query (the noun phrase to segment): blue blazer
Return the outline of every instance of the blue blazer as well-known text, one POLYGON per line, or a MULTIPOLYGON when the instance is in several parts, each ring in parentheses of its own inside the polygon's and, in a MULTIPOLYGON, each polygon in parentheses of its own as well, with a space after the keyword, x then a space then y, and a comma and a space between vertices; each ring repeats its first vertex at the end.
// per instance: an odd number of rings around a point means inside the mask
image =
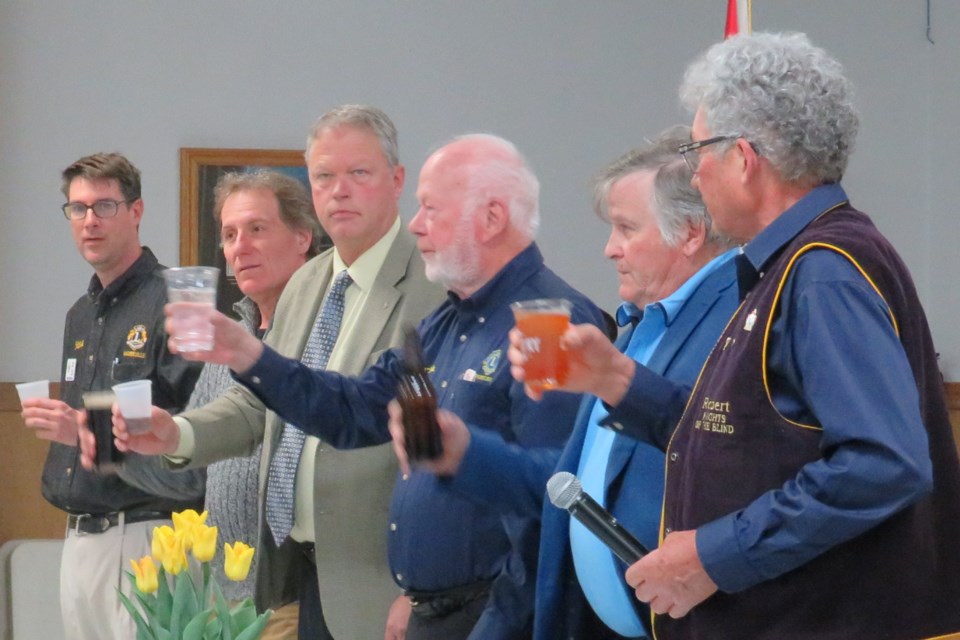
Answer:
MULTIPOLYGON (((647 365, 649 369, 674 381, 693 384, 706 358, 739 303, 735 261, 729 260, 703 281, 671 323, 647 365)), ((535 607, 535 639, 552 640, 558 638, 584 638, 586 619, 594 616, 577 580, 569 540, 570 513, 545 500, 542 515, 542 526, 535 607)), ((658 546, 664 477, 664 453, 646 443, 618 434, 610 454, 605 484, 606 506, 649 550, 658 546)), ((556 471, 577 472, 589 420, 595 397, 587 394, 582 401, 572 434, 558 461, 556 471)), ((617 340, 617 347, 624 352, 633 332, 633 326, 617 340)), ((632 591, 624 580, 623 586, 633 599, 632 591)))

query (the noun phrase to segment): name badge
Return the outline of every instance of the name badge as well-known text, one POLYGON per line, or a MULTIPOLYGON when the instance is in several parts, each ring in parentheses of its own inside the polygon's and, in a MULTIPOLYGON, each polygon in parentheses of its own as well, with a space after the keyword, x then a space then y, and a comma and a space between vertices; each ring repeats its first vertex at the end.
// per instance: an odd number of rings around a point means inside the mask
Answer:
POLYGON ((64 379, 67 383, 68 382, 74 381, 75 377, 77 362, 77 358, 69 358, 67 361, 65 370, 64 379))

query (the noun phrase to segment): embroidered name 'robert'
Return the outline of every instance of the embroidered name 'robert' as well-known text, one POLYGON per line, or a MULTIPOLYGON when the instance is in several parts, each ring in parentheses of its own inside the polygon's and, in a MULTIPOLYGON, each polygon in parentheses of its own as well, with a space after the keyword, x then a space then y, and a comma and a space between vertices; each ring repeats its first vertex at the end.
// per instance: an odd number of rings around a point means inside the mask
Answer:
POLYGON ((730 435, 734 433, 735 429, 734 425, 728 423, 728 416, 730 409, 730 401, 724 401, 724 402, 713 400, 708 397, 703 400, 701 408, 703 410, 701 416, 695 423, 695 428, 702 431, 721 434, 730 435))

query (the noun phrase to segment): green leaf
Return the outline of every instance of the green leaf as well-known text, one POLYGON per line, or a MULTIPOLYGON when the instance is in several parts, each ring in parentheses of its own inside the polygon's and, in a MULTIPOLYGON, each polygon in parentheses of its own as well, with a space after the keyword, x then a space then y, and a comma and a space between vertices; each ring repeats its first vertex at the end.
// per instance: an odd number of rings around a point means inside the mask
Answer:
POLYGON ((269 619, 272 611, 268 610, 259 616, 252 625, 248 627, 242 632, 236 636, 235 640, 255 640, 259 638, 269 619))
POLYGON ((173 598, 170 591, 166 573, 162 565, 158 571, 158 580, 157 603, 155 614, 160 627, 169 628, 173 605, 173 598))
POLYGON ((118 590, 118 595, 122 604, 134 620, 137 628, 137 640, 156 640, 156 636, 135 606, 125 594, 118 590))
POLYGON ((195 615, 183 629, 181 640, 202 640, 206 629, 208 620, 212 613, 212 609, 205 609, 195 615))
POLYGON ((185 569, 177 576, 171 617, 168 629, 178 637, 182 634, 183 627, 197 614, 197 609, 196 591, 189 571, 185 569))
POLYGON ((255 622, 258 616, 255 608, 251 601, 249 604, 243 603, 234 608, 231 613, 232 623, 232 630, 236 636, 255 622))
POLYGON ((221 624, 221 640, 233 640, 232 623, 230 611, 226 602, 219 584, 214 580, 212 582, 214 594, 214 604, 217 617, 221 624))
POLYGON ((207 623, 204 632, 204 640, 219 640, 221 635, 222 623, 218 618, 214 616, 207 623))
POLYGON ((133 589, 133 594, 141 606, 142 609, 145 613, 147 618, 156 618, 156 597, 151 594, 145 594, 137 589, 133 589))
POLYGON ((168 630, 164 628, 159 628, 157 631, 157 640, 177 640, 176 636, 168 630))

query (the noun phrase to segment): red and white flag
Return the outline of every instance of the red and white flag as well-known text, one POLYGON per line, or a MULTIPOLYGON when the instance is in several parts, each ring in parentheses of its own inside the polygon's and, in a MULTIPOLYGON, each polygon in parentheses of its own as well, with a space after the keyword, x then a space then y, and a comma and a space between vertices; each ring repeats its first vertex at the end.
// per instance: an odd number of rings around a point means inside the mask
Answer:
POLYGON ((728 0, 728 4, 724 38, 728 38, 739 33, 750 33, 752 29, 751 24, 751 0, 728 0))

